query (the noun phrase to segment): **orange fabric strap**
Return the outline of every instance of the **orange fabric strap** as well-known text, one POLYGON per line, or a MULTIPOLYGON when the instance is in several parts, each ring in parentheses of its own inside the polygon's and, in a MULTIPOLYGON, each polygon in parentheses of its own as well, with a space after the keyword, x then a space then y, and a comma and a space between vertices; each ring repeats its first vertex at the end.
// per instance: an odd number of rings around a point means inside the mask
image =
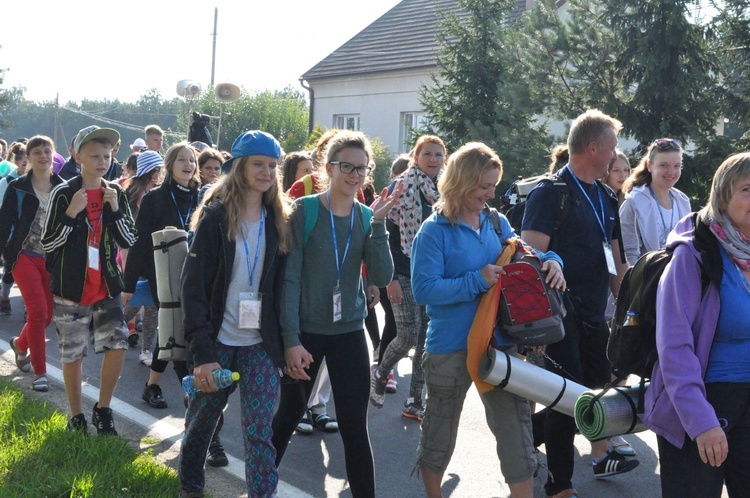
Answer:
MULTIPOLYGON (((486 353, 490 343, 495 325, 501 293, 501 275, 496 283, 482 296, 467 339, 467 369, 479 392, 486 393, 496 387, 479 379, 478 374, 480 361, 486 353)), ((509 240, 494 265, 503 266, 509 263, 516 251, 516 244, 522 245, 521 239, 514 238, 509 240)))

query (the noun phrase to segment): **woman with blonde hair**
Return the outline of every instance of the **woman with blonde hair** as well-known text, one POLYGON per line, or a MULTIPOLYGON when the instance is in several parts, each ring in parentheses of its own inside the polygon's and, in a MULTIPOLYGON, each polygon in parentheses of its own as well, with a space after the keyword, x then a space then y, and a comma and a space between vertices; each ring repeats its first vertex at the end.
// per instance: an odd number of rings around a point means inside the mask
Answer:
MULTIPOLYGON (((412 248, 412 281, 415 301, 428 309, 429 321, 423 363, 428 394, 417 455, 427 496, 431 498, 441 497, 441 481, 455 448, 458 425, 466 394, 472 382, 467 366, 468 337, 481 297, 504 272, 495 262, 509 240, 517 237, 504 214, 499 216, 501 234, 497 233, 486 204, 494 195, 502 174, 502 163, 494 151, 482 143, 473 142, 463 146, 450 156, 445 174, 438 183, 441 199, 434 205, 434 213, 426 219, 414 240, 412 248)), ((529 402, 498 387, 479 395, 485 407, 487 422, 497 440, 496 446, 502 473, 514 498, 533 497, 533 474, 536 470, 529 402)), ((553 288, 565 289, 561 259, 553 252, 539 253, 546 279, 553 288)), ((499 348, 513 355, 518 351, 516 345, 497 335, 499 348)))
POLYGON ((239 386, 241 419, 247 492, 250 497, 274 497, 279 480, 271 437, 271 424, 280 386, 280 370, 285 364, 279 325, 279 308, 285 255, 292 246, 288 223, 288 207, 283 202, 277 170, 281 154, 280 143, 270 134, 256 130, 243 133, 235 141, 231 150, 233 158, 223 164, 223 174, 206 194, 200 208, 193 216, 194 238, 182 274, 182 302, 185 336, 192 358, 192 372, 201 391, 191 395, 185 418, 185 428, 179 460, 179 475, 183 496, 202 496, 205 483, 204 463, 229 395, 239 386), (229 369, 239 373, 240 379, 227 388, 218 390, 211 373, 220 369, 229 369))
POLYGON ((625 196, 623 189, 625 183, 630 176, 631 172, 630 162, 626 154, 618 148, 615 151, 617 158, 609 165, 607 175, 603 178, 602 182, 611 188, 617 196, 620 206, 624 202, 625 196))
MULTIPOLYGON (((139 236, 133 247, 129 250, 124 272, 124 290, 122 294, 123 304, 128 305, 136 288, 139 279, 144 278, 148 281, 153 301, 158 310, 159 304, 151 234, 170 226, 186 230, 190 228, 189 219, 197 205, 197 190, 200 184, 195 151, 187 142, 180 142, 168 148, 164 161, 156 151, 144 151, 138 157, 138 172, 134 181, 141 177, 158 175, 154 171, 163 167, 165 174, 161 185, 148 191, 142 198, 136 220, 139 236)), ((166 408, 167 404, 158 383, 169 362, 159 359, 159 345, 157 339, 151 358, 149 378, 144 388, 142 399, 153 408, 166 408)), ((185 361, 174 361, 174 368, 179 381, 188 373, 185 361)), ((150 348, 150 344, 143 343, 141 347, 150 348)))

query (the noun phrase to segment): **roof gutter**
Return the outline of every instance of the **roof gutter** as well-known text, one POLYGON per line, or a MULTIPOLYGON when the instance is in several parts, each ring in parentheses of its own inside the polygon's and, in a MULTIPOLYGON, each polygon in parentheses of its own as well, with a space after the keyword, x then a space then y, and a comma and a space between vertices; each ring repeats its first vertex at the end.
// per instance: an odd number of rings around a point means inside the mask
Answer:
POLYGON ((309 94, 310 105, 309 108, 308 134, 312 134, 314 127, 314 92, 313 88, 306 84, 304 77, 300 77, 299 82, 303 89, 307 90, 309 94))

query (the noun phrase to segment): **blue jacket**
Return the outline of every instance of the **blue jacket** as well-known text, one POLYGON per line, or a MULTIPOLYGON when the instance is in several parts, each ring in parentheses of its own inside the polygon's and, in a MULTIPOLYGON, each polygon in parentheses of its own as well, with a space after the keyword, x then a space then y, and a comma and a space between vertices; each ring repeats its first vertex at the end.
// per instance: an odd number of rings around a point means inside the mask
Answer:
MULTIPOLYGON (((516 235, 505 216, 501 215, 501 237, 497 234, 487 212, 482 212, 479 234, 464 221, 452 226, 445 216, 434 213, 424 222, 413 243, 411 260, 412 288, 415 299, 419 304, 424 304, 430 319, 425 347, 427 351, 437 354, 445 354, 467 349, 467 338, 482 294, 490 288, 480 273, 484 266, 495 263, 505 242, 516 235)), ((545 253, 538 252, 543 262, 554 258, 562 267, 562 260, 553 252, 549 251, 545 253)))
POLYGON ((674 253, 659 282, 656 307, 656 343, 659 359, 654 367, 650 386, 645 395, 645 409, 641 418, 649 428, 678 448, 682 448, 686 432, 692 440, 707 430, 720 425, 714 409, 707 400, 704 379, 720 313, 720 287, 723 274, 723 264, 717 240, 703 221, 701 212, 694 233, 691 216, 683 218, 669 235, 667 246, 674 248, 674 253), (701 261, 711 282, 702 296, 701 261))

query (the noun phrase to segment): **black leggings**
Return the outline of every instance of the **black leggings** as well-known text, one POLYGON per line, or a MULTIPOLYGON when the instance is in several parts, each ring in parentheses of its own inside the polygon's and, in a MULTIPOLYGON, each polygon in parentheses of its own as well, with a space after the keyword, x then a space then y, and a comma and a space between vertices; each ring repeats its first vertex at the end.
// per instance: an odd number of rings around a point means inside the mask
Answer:
POLYGON ((311 377, 311 381, 282 382, 280 405, 272 424, 273 433, 272 442, 277 451, 276 464, 280 464, 290 439, 305 410, 321 362, 325 357, 330 378, 337 419, 344 448, 347 477, 353 498, 370 498, 375 497, 374 465, 368 430, 369 366, 369 353, 363 330, 337 335, 301 333, 301 343, 314 359, 307 373, 311 377))
POLYGON ((383 308, 385 316, 385 321, 379 346, 378 365, 390 343, 396 337, 397 333, 396 323, 392 306, 387 294, 387 288, 380 288, 380 303, 383 308))

